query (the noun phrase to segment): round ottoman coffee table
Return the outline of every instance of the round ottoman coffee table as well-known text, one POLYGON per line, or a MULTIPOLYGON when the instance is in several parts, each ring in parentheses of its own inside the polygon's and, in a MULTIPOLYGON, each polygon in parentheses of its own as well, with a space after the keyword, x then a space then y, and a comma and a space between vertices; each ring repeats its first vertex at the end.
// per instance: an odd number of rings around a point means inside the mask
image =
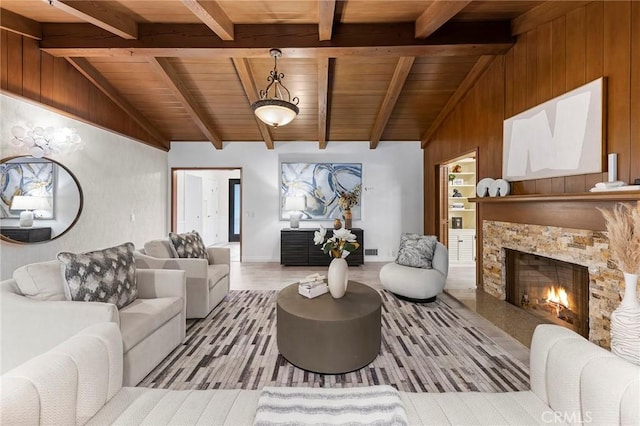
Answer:
POLYGON ((277 342, 280 353, 292 364, 307 371, 328 374, 338 374, 350 372, 361 368, 372 362, 379 353, 381 341, 381 298, 377 291, 359 282, 349 281, 346 294, 341 299, 333 299, 329 293, 310 299, 298 294, 298 284, 293 284, 279 291, 277 302, 277 342))

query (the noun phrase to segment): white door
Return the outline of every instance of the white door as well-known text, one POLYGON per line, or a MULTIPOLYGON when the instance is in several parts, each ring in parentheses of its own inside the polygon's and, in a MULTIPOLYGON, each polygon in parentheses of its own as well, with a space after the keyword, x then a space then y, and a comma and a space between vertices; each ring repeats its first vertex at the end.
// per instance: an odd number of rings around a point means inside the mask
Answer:
POLYGON ((214 178, 209 178, 207 177, 203 179, 203 202, 204 206, 203 229, 203 235, 202 235, 205 245, 208 246, 219 242, 218 227, 218 206, 219 202, 218 185, 218 180, 214 178))
POLYGON ((202 177, 191 175, 187 173, 185 176, 184 198, 185 204, 185 231, 188 232, 195 230, 202 235, 203 233, 203 208, 202 185, 202 177))

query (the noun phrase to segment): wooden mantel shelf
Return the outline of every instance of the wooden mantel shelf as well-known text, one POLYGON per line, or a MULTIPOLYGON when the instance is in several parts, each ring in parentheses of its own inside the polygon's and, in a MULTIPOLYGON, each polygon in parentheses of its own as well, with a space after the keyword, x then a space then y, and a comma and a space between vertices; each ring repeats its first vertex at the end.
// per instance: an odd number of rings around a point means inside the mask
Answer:
POLYGON ((613 191, 609 192, 595 192, 577 193, 545 194, 515 195, 501 197, 483 197, 469 198, 469 202, 482 203, 504 203, 527 202, 556 202, 579 201, 640 201, 640 191, 613 191))

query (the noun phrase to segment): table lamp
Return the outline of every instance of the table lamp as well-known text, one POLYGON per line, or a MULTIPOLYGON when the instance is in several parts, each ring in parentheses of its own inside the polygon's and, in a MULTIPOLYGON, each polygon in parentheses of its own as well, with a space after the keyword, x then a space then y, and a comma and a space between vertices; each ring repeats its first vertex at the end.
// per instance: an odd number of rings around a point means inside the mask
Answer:
POLYGON ((302 211, 306 208, 306 198, 302 196, 291 196, 285 198, 285 210, 290 212, 289 216, 290 220, 290 228, 299 228, 299 221, 302 215, 302 211))
POLYGON ((14 196, 11 203, 11 210, 23 210, 20 214, 20 218, 19 225, 26 228, 31 227, 33 224, 34 217, 33 210, 50 210, 50 206, 47 197, 29 196, 14 196))

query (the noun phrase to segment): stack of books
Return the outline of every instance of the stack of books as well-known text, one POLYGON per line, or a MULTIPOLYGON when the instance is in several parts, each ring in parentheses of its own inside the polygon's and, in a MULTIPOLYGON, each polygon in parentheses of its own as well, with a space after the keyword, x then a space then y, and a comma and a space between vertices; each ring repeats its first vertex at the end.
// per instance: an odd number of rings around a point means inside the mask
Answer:
POLYGON ((299 282, 299 286, 298 290, 299 294, 305 297, 310 298, 314 298, 328 292, 328 288, 326 283, 324 281, 326 277, 316 273, 303 278, 299 282))

